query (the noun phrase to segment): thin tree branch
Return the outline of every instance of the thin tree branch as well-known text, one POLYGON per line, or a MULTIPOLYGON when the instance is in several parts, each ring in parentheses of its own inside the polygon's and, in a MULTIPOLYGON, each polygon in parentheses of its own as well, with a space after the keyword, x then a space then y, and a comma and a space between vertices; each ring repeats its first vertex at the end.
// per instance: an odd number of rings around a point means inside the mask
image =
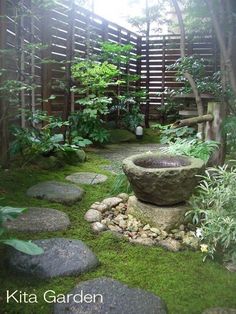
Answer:
MULTIPOLYGON (((180 46, 181 58, 183 58, 186 56, 185 51, 185 38, 186 34, 185 33, 185 29, 182 14, 178 4, 177 0, 172 0, 173 5, 177 16, 180 29, 181 36, 180 41, 180 46)), ((202 101, 196 85, 192 75, 186 71, 184 74, 185 78, 188 80, 191 87, 193 91, 195 98, 197 106, 198 116, 203 115, 204 112, 203 107, 202 101)))

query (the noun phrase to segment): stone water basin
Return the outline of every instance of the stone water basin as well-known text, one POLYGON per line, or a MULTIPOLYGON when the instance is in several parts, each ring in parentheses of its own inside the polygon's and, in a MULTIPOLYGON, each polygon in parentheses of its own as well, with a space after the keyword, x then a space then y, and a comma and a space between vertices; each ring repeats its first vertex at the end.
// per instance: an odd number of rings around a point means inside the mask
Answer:
POLYGON ((170 155, 158 153, 145 153, 136 155, 126 158, 123 162, 123 170, 126 175, 137 198, 142 201, 153 204, 160 205, 174 205, 188 200, 200 179, 197 175, 199 175, 203 173, 205 166, 203 161, 199 159, 190 157, 170 155))

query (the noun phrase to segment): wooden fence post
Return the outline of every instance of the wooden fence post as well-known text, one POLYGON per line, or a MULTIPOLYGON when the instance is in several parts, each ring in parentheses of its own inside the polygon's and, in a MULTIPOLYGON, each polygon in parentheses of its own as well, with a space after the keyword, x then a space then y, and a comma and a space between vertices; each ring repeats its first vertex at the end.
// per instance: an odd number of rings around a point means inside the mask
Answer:
POLYGON ((205 131, 205 140, 213 140, 218 142, 219 144, 219 148, 213 155, 210 160, 210 164, 215 165, 222 165, 224 162, 225 158, 226 144, 226 140, 223 134, 222 133, 222 122, 225 117, 226 113, 225 106, 223 103, 215 102, 209 102, 208 105, 208 114, 212 114, 215 118, 211 121, 206 122, 205 131))
POLYGON ((166 37, 167 36, 163 35, 163 41, 162 58, 162 78, 161 87, 162 91, 161 98, 161 107, 164 108, 165 104, 164 105, 165 97, 164 93, 165 89, 165 75, 166 61, 165 63, 166 55, 166 37))
POLYGON ((52 91, 52 65, 50 61, 48 60, 51 60, 51 50, 52 52, 51 43, 52 38, 51 29, 51 23, 50 10, 46 10, 42 9, 40 13, 41 13, 41 34, 42 44, 45 45, 45 49, 42 50, 42 61, 41 81, 42 87, 41 91, 42 95, 42 109, 48 113, 50 116, 52 112, 51 104, 51 100, 48 99, 50 98, 52 91))
POLYGON ((145 40, 146 46, 146 56, 145 54, 146 62, 146 88, 147 96, 145 108, 145 127, 148 128, 149 128, 149 119, 150 107, 149 102, 150 92, 149 94, 150 88, 149 90, 150 86, 150 64, 149 47, 150 43, 149 39, 149 35, 146 35, 146 42, 145 40))
POLYGON ((139 75, 140 77, 139 81, 138 79, 136 83, 136 88, 139 90, 141 86, 141 62, 142 48, 142 38, 143 37, 139 36, 137 38, 137 54, 138 58, 136 62, 137 62, 137 75, 139 75))
MULTIPOLYGON (((9 105, 4 97, 5 96, 0 95, 0 162, 1 166, 6 167, 8 167, 9 163, 9 135, 8 114, 9 109, 8 107, 9 105)), ((6 15, 6 0, 1 0, 0 3, 0 50, 2 50, 6 49, 6 30, 7 26, 6 15)), ((5 62, 4 51, 2 54, 0 51, 0 69, 5 69, 5 62)), ((3 73, 0 77, 0 85, 4 82, 5 78, 5 74, 3 71, 3 73)))
POLYGON ((75 18, 75 0, 71 0, 68 15, 68 23, 69 27, 67 37, 67 47, 66 64, 65 69, 66 67, 66 85, 65 102, 64 115, 64 119, 67 120, 70 112, 73 112, 75 107, 74 102, 74 96, 71 91, 71 88, 73 84, 72 79, 72 74, 71 69, 72 63, 74 56, 74 46, 75 18))
MULTIPOLYGON (((22 0, 21 0, 16 7, 16 14, 17 18, 16 25, 16 42, 17 46, 18 66, 18 75, 17 79, 18 81, 23 83, 25 75, 25 55, 24 44, 25 46, 24 35, 25 35, 24 24, 25 17, 23 13, 25 8, 24 9, 24 4, 22 0)), ((26 105, 25 92, 26 91, 22 90, 19 95, 19 102, 21 110, 21 127, 24 128, 26 127, 26 118, 25 113, 26 105)))

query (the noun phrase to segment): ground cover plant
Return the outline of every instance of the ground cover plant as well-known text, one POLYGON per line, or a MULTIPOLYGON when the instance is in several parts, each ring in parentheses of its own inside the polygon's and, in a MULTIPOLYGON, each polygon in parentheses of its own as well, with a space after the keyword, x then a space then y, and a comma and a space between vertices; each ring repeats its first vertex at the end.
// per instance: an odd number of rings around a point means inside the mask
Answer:
MULTIPOLYGON (((1 294, 5 293, 6 289, 17 289, 37 293, 41 301, 45 290, 52 289, 59 293, 66 293, 80 281, 103 276, 108 276, 122 281, 130 286, 146 289, 163 298, 167 303, 170 314, 198 314, 206 308, 216 306, 235 307, 236 274, 227 272, 225 268, 216 261, 207 260, 203 265, 202 260, 204 255, 200 252, 186 251, 175 253, 166 251, 157 247, 148 247, 137 245, 132 245, 107 233, 97 236, 91 232, 89 224, 84 219, 84 214, 92 203, 105 197, 110 194, 111 186, 115 176, 99 168, 109 162, 89 152, 87 162, 78 166, 69 166, 56 170, 43 170, 38 167, 21 169, 13 169, 7 172, 1 171, 0 193, 2 198, 0 204, 9 204, 9 206, 41 206, 59 209, 65 212, 69 215, 72 225, 70 229, 66 231, 50 233, 42 233, 37 235, 27 234, 6 233, 4 237, 15 236, 24 240, 42 238, 63 237, 83 240, 90 246, 101 262, 101 266, 94 271, 82 276, 58 278, 49 280, 35 280, 14 274, 7 270, 4 264, 5 248, 0 248, 1 262, 0 274, 1 278, 1 294), (82 202, 69 207, 44 200, 29 199, 25 194, 26 189, 36 183, 46 180, 55 180, 64 181, 66 175, 79 171, 94 171, 108 175, 108 181, 96 187, 90 186, 84 186, 87 195, 82 202), (176 302, 176 295, 179 296, 176 302)), ((51 313, 51 305, 40 301, 38 304, 1 304, 1 310, 8 313, 51 313)))
POLYGON ((216 168, 211 168, 207 169, 200 183, 198 193, 191 198, 190 202, 192 210, 188 213, 192 215, 193 222, 199 226, 200 236, 203 242, 202 247, 207 256, 213 258, 217 257, 225 261, 231 261, 236 265, 236 247, 235 243, 236 235, 235 194, 236 171, 235 168, 228 169, 227 165, 216 168))

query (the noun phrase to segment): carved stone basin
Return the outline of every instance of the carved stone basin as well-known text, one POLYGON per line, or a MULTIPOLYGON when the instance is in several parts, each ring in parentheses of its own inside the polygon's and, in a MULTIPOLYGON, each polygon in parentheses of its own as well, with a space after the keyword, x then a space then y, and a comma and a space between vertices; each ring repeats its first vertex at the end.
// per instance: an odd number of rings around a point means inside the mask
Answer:
POLYGON ((158 205, 173 205, 188 200, 194 189, 198 183, 199 179, 196 175, 203 173, 205 163, 199 159, 183 156, 178 156, 155 153, 146 153, 144 154, 135 155, 125 159, 123 162, 123 170, 127 176, 133 190, 137 198, 142 201, 158 205))

